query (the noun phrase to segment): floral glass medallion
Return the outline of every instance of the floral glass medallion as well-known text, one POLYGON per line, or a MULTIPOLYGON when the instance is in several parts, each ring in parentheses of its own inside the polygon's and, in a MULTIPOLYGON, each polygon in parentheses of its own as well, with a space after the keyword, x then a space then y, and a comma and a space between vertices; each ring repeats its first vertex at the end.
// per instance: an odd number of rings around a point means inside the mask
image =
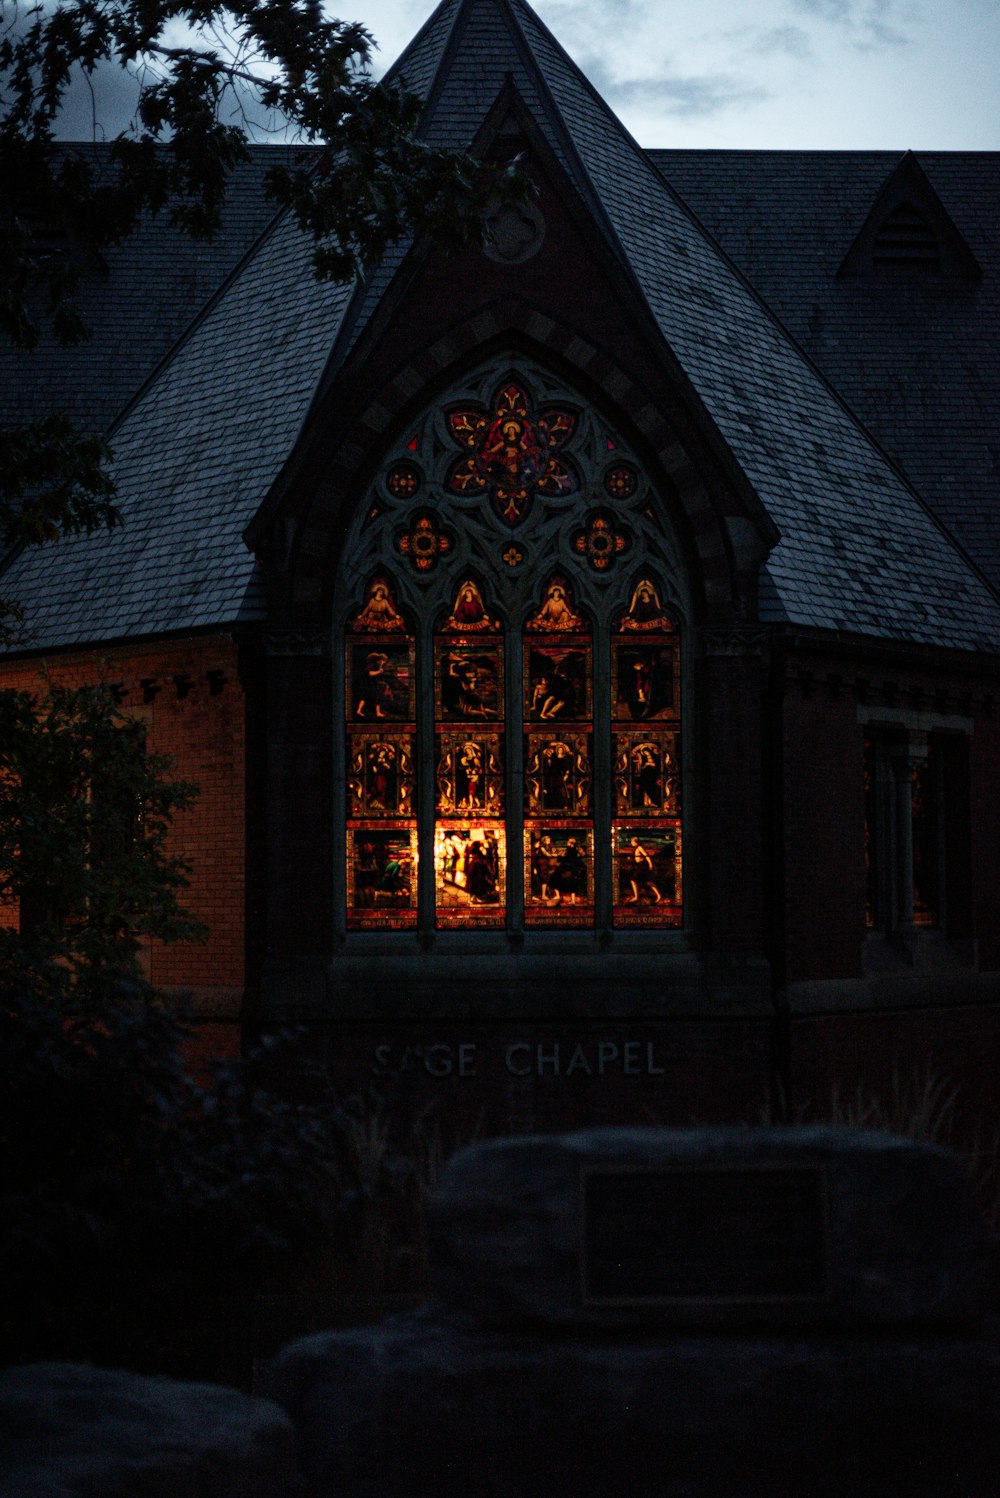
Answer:
POLYGON ((628 543, 627 535, 616 528, 613 518, 603 511, 594 511, 588 517, 585 527, 574 535, 572 544, 575 550, 586 557, 596 570, 605 571, 611 566, 616 556, 624 551, 628 543))
POLYGON ((579 487, 575 469, 558 455, 576 430, 576 415, 565 408, 552 408, 536 413, 523 385, 509 380, 496 392, 491 409, 474 407, 451 411, 446 418, 452 438, 469 452, 452 467, 446 484, 450 491, 463 496, 488 492, 497 513, 511 528, 523 522, 534 494, 557 496, 573 493, 579 487))
POLYGON ((635 493, 638 481, 635 469, 630 464, 618 463, 611 467, 604 476, 604 485, 607 492, 613 497, 621 499, 630 497, 635 493))
POLYGON ((452 549, 452 539, 449 533, 441 529, 433 515, 428 512, 421 512, 413 516, 409 530, 398 538, 398 546, 401 553, 409 558, 419 572, 428 572, 435 566, 439 557, 446 556, 452 549))
POLYGON ((403 499, 410 498, 417 492, 421 481, 419 472, 413 464, 406 462, 401 462, 392 466, 386 476, 386 486, 391 495, 396 498, 403 499))

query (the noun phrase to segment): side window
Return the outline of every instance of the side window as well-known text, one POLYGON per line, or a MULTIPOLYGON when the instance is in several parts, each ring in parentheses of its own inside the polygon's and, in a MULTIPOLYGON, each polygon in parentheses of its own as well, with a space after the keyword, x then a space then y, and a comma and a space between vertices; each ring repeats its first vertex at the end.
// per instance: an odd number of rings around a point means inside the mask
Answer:
POLYGON ((914 732, 875 726, 866 730, 864 749, 865 799, 866 929, 892 937, 910 932, 936 930, 953 937, 968 935, 971 929, 969 817, 968 802, 968 741, 958 733, 914 732))

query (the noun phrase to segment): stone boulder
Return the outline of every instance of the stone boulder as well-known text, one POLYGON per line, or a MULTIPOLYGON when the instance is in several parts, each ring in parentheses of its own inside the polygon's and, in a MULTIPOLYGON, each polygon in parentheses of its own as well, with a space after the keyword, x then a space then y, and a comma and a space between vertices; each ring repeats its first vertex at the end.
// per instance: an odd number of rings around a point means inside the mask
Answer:
POLYGON ((305 1492, 296 1464, 293 1431, 287 1418, 275 1404, 227 1388, 73 1364, 48 1363, 9 1368, 0 1374, 0 1495, 4 1498, 295 1498, 305 1492))

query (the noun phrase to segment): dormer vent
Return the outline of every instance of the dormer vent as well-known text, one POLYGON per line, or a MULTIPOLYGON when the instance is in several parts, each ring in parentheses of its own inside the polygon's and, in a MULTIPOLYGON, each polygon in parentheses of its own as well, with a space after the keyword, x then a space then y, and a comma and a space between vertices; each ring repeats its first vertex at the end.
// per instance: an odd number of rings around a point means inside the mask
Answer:
POLYGON ((839 277, 860 277, 877 275, 882 283, 897 281, 903 290, 914 285, 913 274, 935 276, 934 286, 962 280, 977 280, 981 273, 975 256, 912 152, 907 152, 883 183, 838 270, 839 277))
POLYGON ((891 210, 875 233, 872 249, 872 260, 874 265, 911 267, 938 272, 941 270, 941 254, 937 235, 924 214, 909 201, 904 201, 891 210))

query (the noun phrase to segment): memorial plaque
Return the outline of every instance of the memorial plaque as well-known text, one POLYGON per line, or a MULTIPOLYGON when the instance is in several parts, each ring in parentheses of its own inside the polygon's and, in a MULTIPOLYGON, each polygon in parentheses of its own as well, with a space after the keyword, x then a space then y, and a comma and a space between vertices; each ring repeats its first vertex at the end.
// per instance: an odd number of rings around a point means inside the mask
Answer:
POLYGON ((584 1303, 590 1306, 667 1303, 678 1300, 759 1302, 824 1299, 828 1291, 826 1185, 822 1167, 705 1167, 646 1170, 613 1167, 585 1169, 582 1178, 582 1262, 584 1303))

